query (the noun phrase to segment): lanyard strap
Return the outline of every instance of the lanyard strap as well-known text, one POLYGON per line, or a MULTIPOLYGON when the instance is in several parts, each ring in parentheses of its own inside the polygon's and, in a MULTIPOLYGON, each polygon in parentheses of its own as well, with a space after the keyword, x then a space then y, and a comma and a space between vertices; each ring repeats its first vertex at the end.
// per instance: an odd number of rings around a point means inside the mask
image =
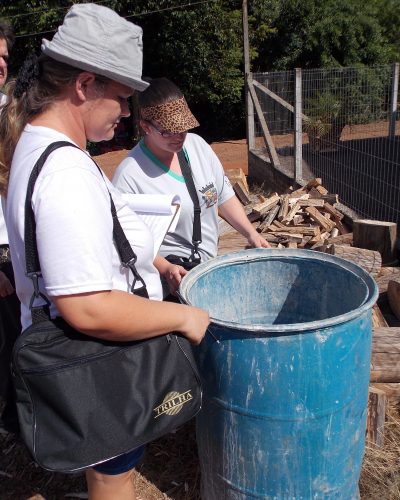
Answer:
MULTIPOLYGON (((34 289, 29 308, 31 309, 32 321, 34 323, 50 318, 50 314, 49 310, 50 302, 46 296, 40 292, 39 285, 39 279, 42 275, 41 270, 37 247, 36 232, 36 224, 31 201, 35 183, 49 155, 55 150, 62 147, 70 146, 81 149, 74 144, 67 141, 58 141, 49 145, 41 155, 37 161, 31 173, 28 184, 25 202, 25 230, 24 234, 25 244, 26 266, 26 275, 32 280, 34 289), (38 306, 34 306, 34 301, 41 298, 45 304, 38 306)), ((133 277, 133 282, 131 288, 131 292, 136 295, 148 298, 148 292, 144 281, 138 272, 135 266, 137 258, 119 222, 115 206, 110 192, 109 191, 112 218, 113 222, 113 236, 117 250, 123 266, 128 268, 132 271, 133 277), (135 285, 138 281, 142 284, 139 288, 135 289, 135 285)), ((95 161, 91 158, 102 175, 103 173, 95 161)))
POLYGON ((177 153, 177 154, 181 169, 188 191, 193 203, 194 209, 193 229, 192 238, 192 243, 193 247, 190 259, 200 258, 198 247, 202 241, 201 232, 201 218, 200 220, 201 212, 198 197, 195 185, 193 180, 191 168, 185 155, 183 149, 177 153))

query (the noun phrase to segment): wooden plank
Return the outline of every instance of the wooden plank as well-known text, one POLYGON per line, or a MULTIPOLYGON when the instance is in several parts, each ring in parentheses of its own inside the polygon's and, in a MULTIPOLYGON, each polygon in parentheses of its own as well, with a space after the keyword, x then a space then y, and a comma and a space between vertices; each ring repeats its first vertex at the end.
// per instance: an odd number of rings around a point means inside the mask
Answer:
POLYGON ((380 309, 377 303, 372 308, 372 324, 373 328, 382 327, 387 327, 389 326, 380 309))
POLYGON ((280 196, 276 193, 275 193, 264 201, 264 202, 253 205, 252 208, 253 212, 257 213, 261 215, 267 212, 272 208, 276 206, 280 201, 280 196))
POLYGON ((286 226, 284 229, 275 227, 271 227, 269 231, 275 232, 284 231, 288 233, 296 233, 309 236, 317 236, 320 232, 320 230, 318 226, 286 226))
POLYGON ((279 221, 282 221, 286 216, 289 210, 289 195, 286 194, 281 196, 281 200, 280 209, 277 217, 279 221))
POLYGON ((324 207, 325 203, 323 199, 310 198, 308 199, 299 199, 297 203, 300 205, 298 206, 305 207, 310 206, 317 207, 321 208, 324 207))
POLYGON ((250 74, 247 81, 248 87, 252 101, 256 110, 257 116, 260 122, 266 144, 268 154, 271 162, 274 167, 280 166, 280 162, 271 136, 259 101, 255 90, 253 81, 250 74))
POLYGON ((247 194, 248 196, 249 192, 249 189, 246 176, 244 172, 241 168, 235 168, 231 169, 226 169, 225 172, 226 175, 230 181, 232 185, 236 182, 240 182, 242 183, 247 194))
POLYGON ((268 229, 274 220, 278 213, 280 209, 278 205, 273 208, 270 211, 267 216, 261 224, 259 225, 258 229, 261 233, 262 232, 268 229))
POLYGON ((326 195, 328 194, 328 190, 324 187, 321 185, 319 185, 314 188, 322 195, 326 195))
POLYGON ((334 226, 335 228, 335 223, 334 223, 325 217, 314 207, 306 207, 305 210, 313 220, 315 220, 325 231, 329 231, 333 229, 334 226))
MULTIPOLYGON (((253 84, 263 92, 268 95, 277 102, 287 109, 293 113, 294 113, 294 107, 289 103, 280 97, 272 91, 257 81, 253 79, 253 84)), ((308 118, 307 116, 302 113, 301 116, 303 120, 307 120, 308 118)))
POLYGON ((307 182, 306 187, 308 189, 314 188, 320 185, 322 185, 322 179, 320 178, 315 178, 311 179, 307 182))
POLYGON ((341 220, 343 219, 344 215, 332 205, 329 203, 323 200, 321 201, 324 201, 324 205, 323 206, 325 210, 326 211, 332 215, 334 219, 341 220))
POLYGON ((334 237, 330 237, 327 242, 328 243, 334 243, 342 245, 352 245, 353 241, 353 233, 349 233, 334 237))
POLYGON ((295 203, 295 204, 289 211, 284 219, 282 219, 282 222, 288 222, 292 220, 292 219, 300 209, 300 205, 297 203, 295 203))
POLYGON ((371 385, 369 389, 368 410, 366 433, 366 439, 369 445, 380 448, 384 446, 384 429, 386 409, 386 396, 385 392, 371 385))
POLYGON ((252 202, 251 201, 241 181, 237 181, 232 186, 235 193, 238 198, 243 205, 248 205, 252 202))

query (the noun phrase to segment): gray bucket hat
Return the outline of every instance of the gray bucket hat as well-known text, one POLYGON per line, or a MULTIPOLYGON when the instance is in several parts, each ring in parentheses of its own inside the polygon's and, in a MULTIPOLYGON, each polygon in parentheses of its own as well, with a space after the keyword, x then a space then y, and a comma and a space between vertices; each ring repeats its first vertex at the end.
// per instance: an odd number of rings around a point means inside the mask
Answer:
POLYGON ((128 21, 109 8, 91 3, 73 5, 65 16, 63 23, 59 28, 51 41, 43 39, 41 47, 42 53, 60 62, 110 78, 131 88, 141 91, 147 88, 149 84, 141 79, 142 73, 143 46, 142 41, 142 28, 128 21))

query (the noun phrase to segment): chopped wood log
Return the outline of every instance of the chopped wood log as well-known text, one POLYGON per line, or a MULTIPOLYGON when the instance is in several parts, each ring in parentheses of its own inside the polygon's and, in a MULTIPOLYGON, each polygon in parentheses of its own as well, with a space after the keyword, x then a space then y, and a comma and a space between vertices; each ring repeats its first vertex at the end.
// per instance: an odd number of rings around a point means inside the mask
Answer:
POLYGON ((314 220, 326 231, 331 231, 335 226, 335 224, 331 221, 325 217, 314 207, 306 207, 305 210, 310 216, 313 220, 314 220))
POLYGON ((238 198, 243 205, 248 205, 252 202, 251 201, 241 181, 237 181, 232 186, 235 193, 238 198))
POLYGON ((292 205, 299 201, 300 200, 308 200, 310 197, 308 193, 307 193, 300 196, 296 195, 297 196, 289 196, 289 204, 292 205))
POLYGON ((311 198, 307 199, 299 199, 297 203, 302 207, 312 206, 315 207, 324 207, 325 203, 323 199, 311 198))
POLYGON ((302 187, 289 193, 290 195, 290 197, 294 197, 298 196, 299 197, 305 194, 307 194, 307 190, 306 187, 302 187))
POLYGON ((280 209, 278 205, 273 208, 270 211, 267 216, 257 229, 260 232, 266 231, 270 226, 274 220, 278 213, 280 209))
POLYGON ((353 241, 353 233, 349 233, 334 237, 331 236, 327 241, 327 243, 334 243, 342 245, 352 245, 353 241))
POLYGON ((303 238, 302 234, 298 233, 293 233, 285 232, 281 231, 283 232, 274 232, 273 234, 280 237, 285 239, 287 241, 294 241, 300 243, 301 243, 303 238))
POLYGON ((309 180, 306 185, 306 188, 310 188, 309 189, 314 187, 314 188, 320 185, 322 185, 322 179, 320 178, 314 178, 310 180, 309 180))
POLYGON ((315 190, 316 188, 316 192, 317 191, 323 196, 328 194, 328 190, 324 187, 321 185, 319 185, 314 188, 315 190))
POLYGON ((273 195, 269 197, 263 202, 252 206, 253 212, 257 213, 261 215, 262 215, 267 212, 272 208, 277 205, 280 201, 280 196, 276 193, 273 194, 273 195))
POLYGON ((248 195, 249 193, 249 189, 246 176, 241 168, 235 168, 233 169, 227 169, 226 168, 225 173, 232 185, 233 186, 236 182, 240 181, 243 185, 243 186, 248 195))
POLYGON ((282 222, 287 222, 291 221, 296 214, 300 207, 298 203, 294 203, 296 204, 290 209, 285 218, 282 219, 282 222))
POLYGON ((386 396, 385 392, 375 387, 370 386, 369 391, 366 437, 368 444, 379 448, 384 446, 384 429, 386 409, 386 396))
POLYGON ((330 233, 329 239, 330 238, 334 238, 339 235, 339 231, 337 227, 334 227, 330 233))
POLYGON ((380 327, 373 329, 372 344, 371 375, 371 382, 400 382, 400 328, 394 327, 380 327))
POLYGON ((338 229, 340 234, 342 235, 347 234, 351 232, 341 221, 337 220, 336 220, 335 224, 338 229))
POLYGON ((272 233, 271 233, 265 232, 267 233, 263 233, 263 235, 264 239, 270 243, 275 243, 277 244, 281 242, 282 240, 282 238, 272 233))
POLYGON ((332 194, 328 193, 324 195, 320 195, 322 194, 314 188, 312 188, 309 192, 308 194, 310 195, 310 199, 322 199, 326 202, 330 203, 332 205, 336 205, 339 201, 339 199, 338 194, 332 194))
POLYGON ((302 242, 298 244, 298 248, 305 248, 309 243, 312 238, 311 236, 304 236, 302 242))
POLYGON ((387 327, 389 326, 378 305, 379 304, 375 304, 372 308, 372 324, 373 328, 383 327, 387 327))
POLYGON ((253 211, 247 215, 248 220, 252 223, 259 221, 261 218, 261 214, 257 212, 253 212, 253 211))
POLYGON ((286 226, 277 220, 274 220, 273 225, 278 228, 282 229, 286 229, 286 226))
POLYGON ((359 247, 377 251, 379 251, 382 257, 382 261, 383 265, 393 265, 396 261, 397 224, 393 222, 377 221, 373 220, 359 219, 354 221, 353 226, 353 231, 354 245, 359 247))
POLYGON ((329 203, 323 200, 321 201, 324 201, 324 207, 325 211, 326 211, 332 215, 334 219, 339 220, 339 221, 343 219, 344 215, 332 205, 329 203))
POLYGON ((286 226, 285 228, 271 227, 270 230, 272 232, 279 232, 283 231, 287 233, 292 233, 290 234, 296 233, 308 236, 317 236, 320 232, 320 230, 318 226, 286 226))
POLYGON ((289 208, 289 195, 283 195, 281 198, 281 202, 280 209, 278 215, 278 220, 281 221, 285 218, 288 212, 289 208))
POLYGON ((288 248, 293 248, 297 249, 298 248, 298 244, 294 241, 289 241, 287 247, 288 248))
POLYGON ((400 320, 400 281, 394 280, 389 280, 387 290, 387 295, 389 304, 392 311, 396 318, 400 320))
POLYGON ((301 225, 304 221, 304 217, 300 214, 296 214, 293 218, 292 220, 293 224, 297 226, 297 225, 301 225))
POLYGON ((328 248, 327 253, 328 253, 336 256, 350 261, 358 265, 373 275, 377 275, 381 267, 382 260, 380 253, 375 251, 353 247, 339 245, 337 244, 333 244, 328 248))

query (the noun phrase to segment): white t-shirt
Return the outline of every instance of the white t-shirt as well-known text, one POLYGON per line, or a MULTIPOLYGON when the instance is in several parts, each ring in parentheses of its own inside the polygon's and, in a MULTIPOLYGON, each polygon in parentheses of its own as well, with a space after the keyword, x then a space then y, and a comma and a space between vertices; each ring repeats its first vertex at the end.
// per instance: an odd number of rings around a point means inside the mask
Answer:
MULTIPOLYGON (((120 164, 114 173, 113 184, 123 192, 154 194, 177 194, 181 199, 182 211, 175 231, 167 234, 161 246, 160 253, 164 256, 171 254, 187 257, 191 255, 193 226, 193 203, 188 192, 183 176, 170 172, 146 147, 142 140, 120 164)), ((218 158, 206 141, 196 134, 188 133, 185 140, 183 148, 192 170, 193 179, 198 193, 201 210, 201 220, 202 242, 198 248, 203 262, 217 255, 218 243, 218 207, 234 196, 234 192, 218 158)))
MULTIPOLYGON (((0 245, 7 244, 8 244, 8 237, 5 222, 2 203, 0 203, 0 245)), ((4 105, 6 102, 7 98, 5 94, 1 92, 0 93, 0 106, 4 105)), ((1 110, 0 108, 0 112, 1 114, 1 110)))
MULTIPOLYGON (((101 173, 87 153, 73 147, 63 147, 53 152, 46 162, 36 182, 32 198, 32 205, 35 216, 37 242, 43 277, 40 281, 40 290, 51 300, 51 296, 67 295, 113 289, 129 291, 132 280, 131 272, 122 267, 113 240, 113 227, 108 188, 112 195, 120 223, 138 258, 136 267, 146 284, 151 299, 162 300, 162 291, 159 274, 153 264, 155 254, 153 239, 146 225, 128 206, 121 195, 101 173)), ((5 214, 15 275, 17 293, 21 302, 21 313, 23 330, 31 323, 29 304, 33 289, 32 281, 25 276, 24 221, 24 206, 28 181, 32 168, 46 146, 55 141, 71 139, 49 128, 27 125, 17 145, 12 163, 5 214)), ((59 313, 51 302, 51 312, 52 318, 59 313)))

